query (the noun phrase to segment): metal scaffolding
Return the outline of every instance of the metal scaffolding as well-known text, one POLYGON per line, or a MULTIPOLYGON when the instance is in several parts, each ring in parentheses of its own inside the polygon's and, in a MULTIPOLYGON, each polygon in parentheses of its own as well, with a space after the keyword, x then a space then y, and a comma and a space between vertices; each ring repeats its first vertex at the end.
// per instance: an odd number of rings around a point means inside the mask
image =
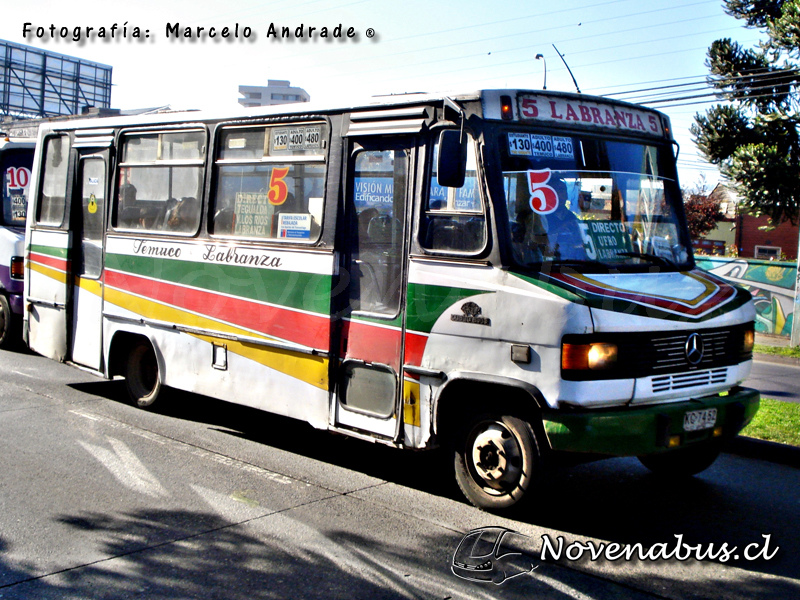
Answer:
POLYGON ((112 70, 110 66, 14 43, 0 40, 0 114, 16 118, 30 118, 77 114, 83 112, 86 107, 110 108, 112 70))

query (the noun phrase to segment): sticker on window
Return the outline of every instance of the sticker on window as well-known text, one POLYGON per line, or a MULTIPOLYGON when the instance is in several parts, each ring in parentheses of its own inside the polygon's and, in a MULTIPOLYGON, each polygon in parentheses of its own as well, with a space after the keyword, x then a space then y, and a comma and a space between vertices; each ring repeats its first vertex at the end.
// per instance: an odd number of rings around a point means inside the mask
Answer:
POLYGON ((536 213, 545 215, 554 212, 558 206, 559 199, 555 189, 547 185, 551 176, 551 169, 545 169, 543 170, 528 170, 527 175, 530 197, 529 203, 532 211, 536 213))
POLYGON ((620 258, 621 253, 630 253, 632 249, 629 233, 625 225, 619 221, 600 221, 588 220, 579 223, 585 249, 588 257, 593 260, 606 260, 620 258))
POLYGON ((554 158, 563 159, 571 159, 574 157, 573 144, 572 139, 568 137, 554 137, 552 139, 554 155, 554 158))
POLYGON ((309 239, 311 228, 311 215, 300 213, 295 214, 283 213, 279 215, 279 222, 278 226, 280 238, 299 239, 309 239))
POLYGON ((508 133, 508 142, 509 154, 512 156, 532 156, 532 152, 530 136, 529 134, 512 133, 508 133))
POLYGON ((553 148, 552 137, 544 135, 530 134, 533 155, 537 157, 553 157, 553 148))

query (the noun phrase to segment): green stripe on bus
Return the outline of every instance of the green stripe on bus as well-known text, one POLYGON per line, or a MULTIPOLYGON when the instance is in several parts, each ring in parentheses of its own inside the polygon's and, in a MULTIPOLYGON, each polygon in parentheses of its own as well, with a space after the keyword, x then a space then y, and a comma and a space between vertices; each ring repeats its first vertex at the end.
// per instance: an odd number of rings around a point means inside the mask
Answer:
POLYGON ((482 294, 493 293, 482 290, 412 283, 409 286, 407 304, 407 330, 430 333, 435 323, 443 313, 461 300, 468 297, 482 294))
POLYGON ((66 259, 68 254, 68 249, 50 246, 38 245, 32 244, 30 247, 30 251, 33 253, 43 254, 63 259, 66 259))
POLYGON ((330 314, 332 276, 232 265, 208 264, 170 259, 113 254, 107 254, 105 267, 126 273, 248 299, 321 314, 330 314))

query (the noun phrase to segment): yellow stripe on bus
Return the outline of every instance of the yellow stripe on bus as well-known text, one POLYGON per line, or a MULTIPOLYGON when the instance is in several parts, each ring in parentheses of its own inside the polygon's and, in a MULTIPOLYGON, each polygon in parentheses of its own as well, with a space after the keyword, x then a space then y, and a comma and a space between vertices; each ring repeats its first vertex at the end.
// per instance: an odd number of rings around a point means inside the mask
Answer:
POLYGON ((416 381, 405 379, 403 383, 404 419, 404 423, 418 427, 420 426, 420 384, 416 381))
POLYGON ((33 271, 40 273, 57 281, 65 285, 67 281, 67 276, 65 272, 30 261, 28 264, 28 268, 33 271))
MULTIPOLYGON (((274 348, 267 348, 257 344, 228 340, 224 340, 229 352, 237 354, 313 386, 324 390, 328 390, 328 359, 303 353, 274 348)), ((134 312, 147 318, 183 326, 217 330, 221 333, 236 335, 244 335, 267 340, 272 339, 237 327, 180 309, 165 305, 112 288, 107 288, 105 298, 107 302, 134 312)), ((219 342, 219 338, 210 335, 190 334, 194 337, 209 342, 219 342)))

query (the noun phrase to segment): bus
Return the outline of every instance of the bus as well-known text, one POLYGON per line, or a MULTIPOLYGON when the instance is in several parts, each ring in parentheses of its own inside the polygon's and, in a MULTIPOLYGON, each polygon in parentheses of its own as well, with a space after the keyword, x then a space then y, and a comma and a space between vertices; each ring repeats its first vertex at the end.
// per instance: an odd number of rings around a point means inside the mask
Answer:
POLYGON ((39 129, 26 237, 25 337, 34 351, 110 378, 121 377, 133 404, 149 408, 173 387, 303 420, 315 427, 409 450, 446 449, 458 487, 472 504, 488 510, 505 510, 543 494, 542 466, 564 452, 592 456, 634 456, 653 471, 680 477, 700 472, 715 460, 724 441, 739 433, 759 408, 759 392, 741 386, 752 365, 755 311, 749 292, 696 268, 682 206, 671 127, 667 116, 643 107, 585 95, 525 90, 485 90, 460 94, 410 94, 375 98, 339 108, 305 103, 209 117, 201 112, 46 124, 39 129))
POLYGON ((0 222, 0 348, 7 348, 21 341, 21 328, 23 317, 24 241, 28 193, 36 139, 14 138, 0 133, 0 172, 2 172, 2 216, 0 222))

